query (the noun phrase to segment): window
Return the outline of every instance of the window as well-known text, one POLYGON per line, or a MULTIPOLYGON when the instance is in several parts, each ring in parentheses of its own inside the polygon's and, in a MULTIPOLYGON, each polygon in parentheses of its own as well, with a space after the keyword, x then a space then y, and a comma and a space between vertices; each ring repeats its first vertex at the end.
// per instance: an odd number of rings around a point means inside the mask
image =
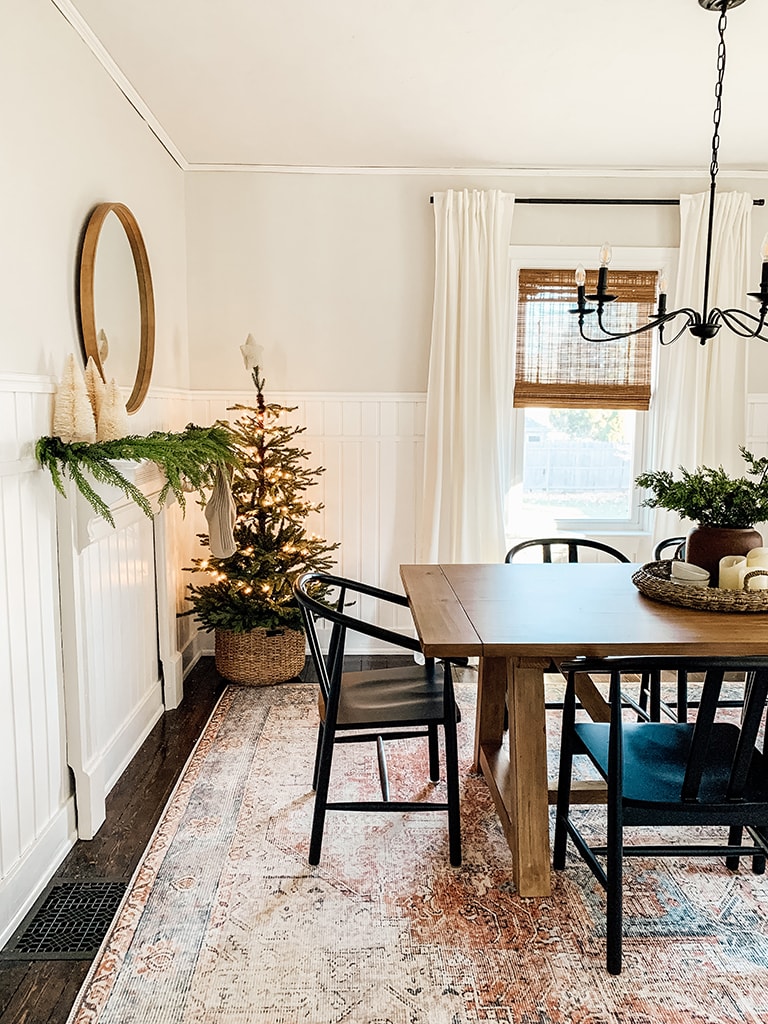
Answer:
MULTIPOLYGON (((516 481, 508 501, 508 532, 511 537, 539 535, 551 529, 612 530, 639 527, 639 502, 634 493, 634 477, 643 469, 646 412, 650 404, 654 338, 650 333, 624 340, 596 343, 585 342, 579 335, 576 317, 569 312, 575 305, 574 263, 570 268, 520 268, 517 297, 514 405, 519 409, 516 481)), ((610 271, 610 286, 619 297, 606 311, 603 322, 625 331, 651 318, 657 305, 657 269, 610 271)), ((595 291, 596 271, 587 277, 587 292, 595 291)))
POLYGON ((636 442, 636 415, 632 410, 541 407, 524 409, 523 469, 521 510, 532 523, 540 520, 631 521, 636 442))

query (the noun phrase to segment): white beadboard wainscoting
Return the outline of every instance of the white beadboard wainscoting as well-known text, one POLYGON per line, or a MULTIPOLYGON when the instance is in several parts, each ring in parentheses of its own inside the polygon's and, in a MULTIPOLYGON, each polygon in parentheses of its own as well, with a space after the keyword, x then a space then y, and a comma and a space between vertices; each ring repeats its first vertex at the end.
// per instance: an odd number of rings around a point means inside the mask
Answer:
MULTIPOLYGON (((176 706, 182 694, 182 677, 176 618, 178 568, 170 553, 175 551, 179 509, 170 508, 150 521, 131 503, 115 500, 116 529, 92 516, 88 506, 70 486, 67 500, 57 495, 47 473, 39 469, 34 458, 34 441, 50 431, 54 381, 46 377, 0 375, 0 521, 3 545, 0 628, 3 669, 0 679, 0 773, 0 946, 8 939, 79 835, 92 837, 104 817, 104 799, 165 708, 176 706)), ((186 421, 177 396, 153 397, 132 421, 138 433, 186 421)), ((148 494, 156 490, 161 475, 151 467, 156 482, 147 483, 148 494)))
POLYGON ((4 780, 0 790, 0 942, 6 940, 68 850, 75 834, 75 813, 66 764, 66 745, 57 562, 56 505, 53 488, 34 461, 34 439, 50 431, 50 402, 53 386, 49 380, 0 377, 0 510, 3 552, 0 562, 0 626, 2 662, 0 677, 0 776, 4 780))

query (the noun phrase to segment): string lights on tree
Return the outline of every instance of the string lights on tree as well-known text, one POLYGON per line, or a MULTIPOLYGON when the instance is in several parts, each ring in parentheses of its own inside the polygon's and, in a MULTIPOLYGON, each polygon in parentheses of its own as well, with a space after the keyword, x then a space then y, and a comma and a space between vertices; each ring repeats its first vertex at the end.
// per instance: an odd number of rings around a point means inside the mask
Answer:
MULTIPOLYGON (((233 528, 236 550, 229 558, 209 557, 195 560, 190 571, 208 573, 211 583, 189 586, 188 598, 201 625, 207 630, 220 629, 243 633, 255 629, 302 629, 300 612, 293 595, 293 581, 307 570, 327 571, 334 563, 329 554, 338 547, 306 529, 307 522, 324 508, 322 503, 306 499, 305 492, 317 483, 325 469, 308 467, 309 452, 294 443, 305 427, 287 425, 284 418, 296 408, 265 402, 264 383, 257 365, 251 372, 257 395, 256 406, 234 405, 231 409, 241 414, 230 427, 242 465, 234 470, 231 485, 237 517, 233 528)), ((208 545, 209 536, 200 534, 201 543, 208 545)))

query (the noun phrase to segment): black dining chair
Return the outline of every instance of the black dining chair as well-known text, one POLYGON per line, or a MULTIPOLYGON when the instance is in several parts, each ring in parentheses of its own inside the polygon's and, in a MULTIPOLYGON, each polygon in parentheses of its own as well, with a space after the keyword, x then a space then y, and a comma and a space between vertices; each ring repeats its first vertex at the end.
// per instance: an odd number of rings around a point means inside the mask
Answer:
POLYGON ((302 611, 310 652, 320 688, 320 714, 313 782, 315 798, 309 855, 310 864, 319 864, 327 811, 421 812, 447 812, 450 864, 461 865, 461 847, 457 731, 460 714, 455 699, 450 662, 444 660, 440 671, 431 657, 421 666, 414 661, 402 666, 355 672, 344 671, 345 644, 349 633, 355 633, 391 644, 403 651, 421 654, 420 642, 412 636, 376 624, 362 613, 377 604, 382 608, 409 607, 404 596, 362 583, 326 573, 306 572, 295 582, 294 593, 302 611), (386 741, 423 737, 427 738, 429 780, 436 785, 440 780, 439 727, 444 735, 446 800, 391 800, 384 745, 386 741), (335 745, 341 743, 376 743, 382 800, 328 800, 335 745), (323 653, 317 626, 322 619, 332 625, 327 654, 323 653))
POLYGON ((740 856, 751 856, 753 872, 764 873, 768 842, 768 763, 765 740, 758 746, 758 736, 768 694, 768 657, 742 658, 617 657, 602 659, 576 659, 561 666, 569 674, 563 713, 553 865, 558 871, 565 868, 568 836, 606 892, 606 967, 611 974, 619 974, 622 964, 624 857, 724 857, 727 869, 737 870, 740 856), (694 723, 628 722, 622 715, 622 678, 650 668, 654 671, 704 672, 702 697, 694 723), (605 845, 592 845, 570 807, 573 756, 585 754, 607 785, 607 828, 605 845), (610 723, 576 721, 575 676, 584 672, 610 673, 610 723), (726 672, 748 673, 752 681, 740 722, 717 706, 726 672), (626 843, 625 832, 637 826, 674 827, 674 836, 668 843, 663 832, 651 844, 626 843), (703 826, 721 826, 725 842, 702 844, 698 831, 703 826), (680 846, 680 830, 692 827, 691 843, 680 846), (741 845, 745 829, 751 839, 750 845, 741 845))

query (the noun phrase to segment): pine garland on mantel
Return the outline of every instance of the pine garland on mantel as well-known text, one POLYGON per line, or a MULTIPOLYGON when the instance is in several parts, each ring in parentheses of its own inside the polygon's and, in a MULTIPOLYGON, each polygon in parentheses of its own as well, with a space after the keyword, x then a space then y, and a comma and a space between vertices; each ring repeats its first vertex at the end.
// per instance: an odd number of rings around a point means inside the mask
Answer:
POLYGON ((88 472, 96 482, 117 487, 149 517, 153 516, 152 507, 143 492, 117 468, 115 461, 153 461, 163 471, 166 479, 158 498, 159 506, 163 505, 172 492, 181 508, 185 508, 185 490, 199 491, 212 484, 216 466, 222 464, 238 466, 240 462, 229 426, 220 422, 208 427, 200 427, 190 423, 181 433, 156 431, 144 436, 133 435, 113 440, 92 443, 78 442, 65 443, 57 436, 43 436, 36 442, 35 453, 40 466, 49 471, 56 489, 65 497, 64 476, 69 476, 96 513, 114 526, 114 519, 107 505, 85 476, 88 472))

